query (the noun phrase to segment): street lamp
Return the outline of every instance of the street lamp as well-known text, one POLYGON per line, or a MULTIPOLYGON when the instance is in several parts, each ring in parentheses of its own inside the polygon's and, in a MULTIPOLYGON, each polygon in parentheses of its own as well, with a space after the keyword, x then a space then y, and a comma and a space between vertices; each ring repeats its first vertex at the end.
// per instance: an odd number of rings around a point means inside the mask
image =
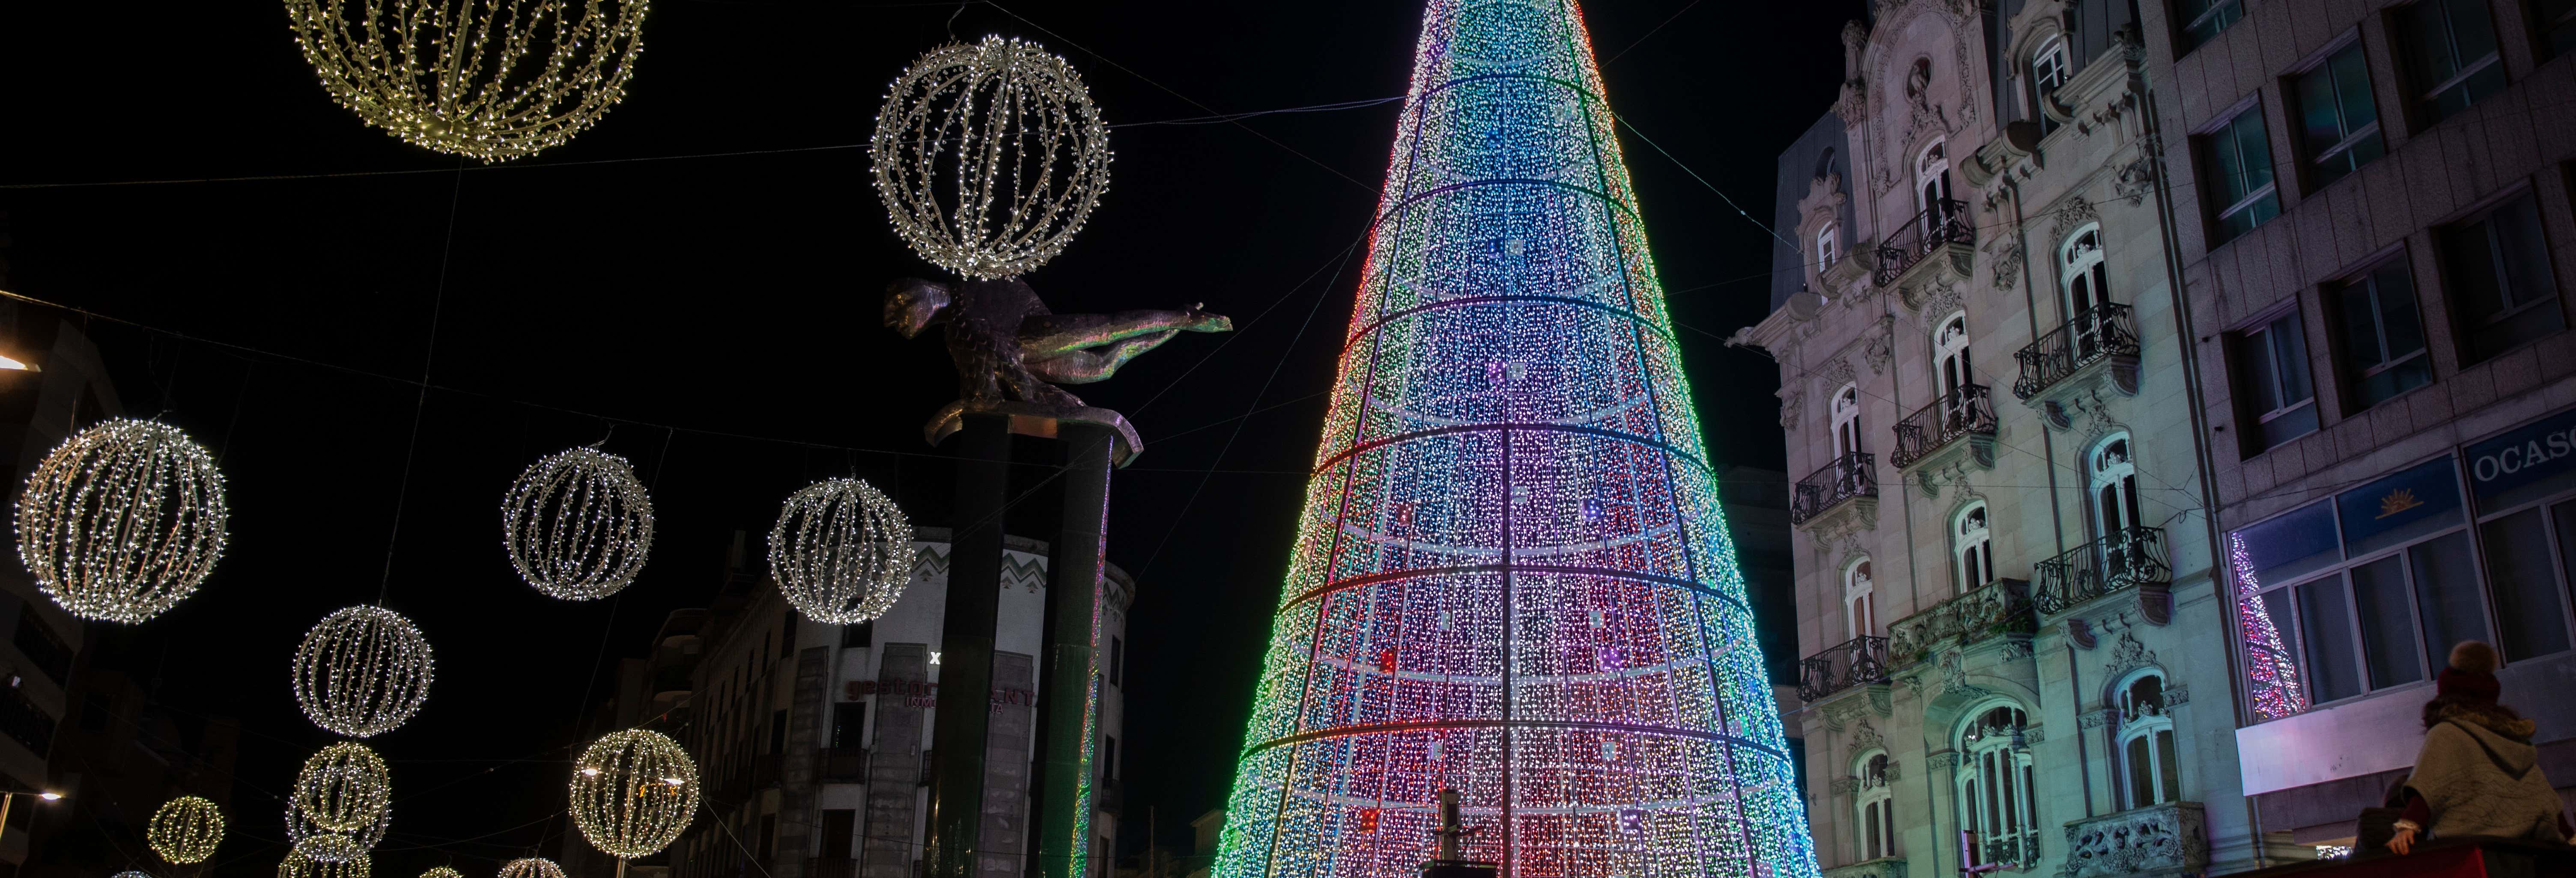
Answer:
POLYGON ((0 790, 0 834, 5 834, 6 823, 11 805, 17 795, 32 795, 46 801, 58 801, 64 798, 64 794, 58 792, 9 789, 11 790, 0 790))

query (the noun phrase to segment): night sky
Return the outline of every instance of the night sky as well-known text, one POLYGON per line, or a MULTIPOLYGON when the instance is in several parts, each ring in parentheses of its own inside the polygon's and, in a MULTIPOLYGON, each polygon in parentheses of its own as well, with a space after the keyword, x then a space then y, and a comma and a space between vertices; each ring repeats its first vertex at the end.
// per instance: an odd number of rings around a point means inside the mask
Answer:
MULTIPOLYGON (((418 622, 438 649, 438 681, 418 718, 370 742, 394 764, 396 816, 374 871, 398 878, 450 860, 471 875, 557 841, 574 722, 673 608, 701 606, 716 590, 734 530, 765 534, 783 496, 815 478, 856 474, 894 493, 919 524, 948 525, 951 466, 918 432, 955 385, 935 340, 902 341, 877 323, 885 282, 934 271, 894 238, 872 189, 863 148, 886 82, 925 48, 991 33, 1030 37, 1072 60, 1114 126, 1113 188, 1074 246, 1028 279, 1058 313, 1206 304, 1240 327, 1230 335, 1185 335, 1079 395, 1131 418, 1148 450, 1116 478, 1108 556, 1141 583, 1129 628, 1126 850, 1141 846, 1150 805, 1165 845, 1187 846, 1187 821, 1224 800, 1360 260, 1342 258, 1372 217, 1400 104, 1268 115, 1233 124, 1136 124, 1401 96, 1421 13, 1416 3, 894 3, 660 1, 628 97, 594 129, 539 157, 487 167, 404 145, 331 103, 301 59, 276 2, 0 4, 1 210, 9 215, 11 291, 146 325, 90 320, 131 416, 162 416, 216 450, 231 481, 232 547, 207 586, 171 613, 107 637, 96 661, 146 679, 175 710, 240 717, 246 728, 218 875, 267 876, 283 852, 280 795, 304 757, 331 739, 297 711, 286 675, 294 644, 326 612, 376 598, 418 622), (498 502, 513 476, 543 454, 603 439, 653 487, 658 537, 642 580, 611 600, 568 604, 519 582, 499 545, 498 502)), ((1758 217, 1769 217, 1774 156, 1827 107, 1842 69, 1837 31, 1859 4, 1628 0, 1587 10, 1614 109, 1758 217)), ((1718 341, 1766 313, 1769 238, 1677 165, 1621 132, 1717 460, 1779 467, 1772 363, 1718 341)), ((1055 498, 1041 487, 1012 512, 1012 532, 1049 538, 1055 498)), ((1014 494, 1044 479, 1050 449, 1025 439, 1014 494)), ((159 803, 86 803, 140 818, 159 803)))

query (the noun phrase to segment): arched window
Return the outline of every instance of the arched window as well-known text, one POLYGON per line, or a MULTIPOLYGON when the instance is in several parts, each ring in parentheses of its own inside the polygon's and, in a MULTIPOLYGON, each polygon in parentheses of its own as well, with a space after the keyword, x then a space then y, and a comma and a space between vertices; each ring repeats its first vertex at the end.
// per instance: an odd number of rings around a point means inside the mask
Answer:
POLYGON ((1837 152, 1829 146, 1821 150, 1812 176, 1817 179, 1824 179, 1834 173, 1834 160, 1837 152))
POLYGON ((1942 397, 1951 408, 1958 409, 1965 405, 1965 400, 1960 391, 1963 386, 1973 383, 1969 353, 1970 340, 1964 312, 1953 315, 1942 322, 1934 337, 1934 346, 1938 379, 1942 397))
POLYGON ((1866 557, 1851 564, 1845 571, 1843 588, 1847 625, 1847 635, 1852 639, 1868 636, 1877 636, 1874 590, 1871 563, 1866 557))
POLYGON ((2032 118, 2036 120, 2044 137, 2058 128, 2058 122, 2045 112, 2045 102, 2066 81, 2068 66, 2065 42, 2057 36, 2051 36, 2042 42, 2030 60, 2030 101, 2032 118))
POLYGON ((2117 433, 2097 444, 2089 459, 2090 489, 2094 499, 2093 513, 2097 537, 2110 537, 2144 525, 2137 492, 2135 468, 2128 433, 2117 433))
POLYGON ((1970 505, 1959 514, 1954 530, 1960 578, 1960 587, 1962 592, 1991 583, 1994 579, 1989 512, 1985 503, 1979 502, 1970 505))
POLYGON ((1945 140, 1935 139, 1919 152, 1916 164, 1916 189, 1926 225, 1924 232, 1927 236, 1937 235, 1950 209, 1951 188, 1949 175, 1950 163, 1946 156, 1945 140))
POLYGON ((2117 690, 2118 728, 2117 752, 2125 771, 2128 807, 2136 808, 2173 802, 2181 800, 2179 764, 2174 726, 2167 710, 2162 674, 2147 670, 2127 681, 2117 690))
POLYGON ((1894 796, 1890 780, 1891 761, 1883 751, 1871 751, 1856 761, 1855 776, 1857 780, 1856 803, 1858 814, 1856 825, 1862 832, 1859 852, 1864 861, 1896 856, 1896 826, 1893 813, 1894 796))
POLYGON ((1973 713, 1971 721, 1961 730, 1957 744, 1960 759, 1957 782, 1962 826, 1974 834, 1968 851, 1971 867, 1991 863, 2029 864, 2037 859, 2038 826, 2036 816, 2035 769, 2023 732, 2027 722, 2025 712, 2009 704, 1999 704, 1973 713))
POLYGON ((1818 231, 1815 241, 1816 269, 1819 275, 1833 266, 1839 258, 1838 247, 1839 228, 1837 223, 1828 223, 1818 231))
POLYGON ((1846 384, 1834 394, 1830 405, 1834 439, 1834 455, 1838 461, 1862 450, 1859 420, 1860 407, 1856 385, 1846 384))
POLYGON ((2087 225, 2068 238, 2061 246, 2059 256, 2061 284, 2064 290, 2067 320, 2072 330, 2073 353, 2078 361, 2086 360, 2102 352, 2101 325, 2101 306, 2109 302, 2106 267, 2099 225, 2087 225))

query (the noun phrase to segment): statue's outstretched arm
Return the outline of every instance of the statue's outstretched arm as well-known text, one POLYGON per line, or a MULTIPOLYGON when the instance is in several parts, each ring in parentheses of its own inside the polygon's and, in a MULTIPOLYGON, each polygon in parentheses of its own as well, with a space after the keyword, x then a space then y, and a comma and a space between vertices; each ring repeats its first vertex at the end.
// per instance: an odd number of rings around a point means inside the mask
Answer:
MULTIPOLYGON (((1163 335, 1134 353, 1139 353, 1168 339, 1168 333, 1180 331, 1221 332, 1232 330, 1230 319, 1194 308, 1175 310, 1128 310, 1106 315, 1090 314, 1036 314, 1023 319, 1018 337, 1024 354, 1032 361, 1082 349, 1095 348, 1145 336, 1163 335)), ((1130 353, 1116 360, 1121 363, 1135 355, 1130 353)))
POLYGON ((1106 345, 1065 351, 1042 357, 1033 357, 1024 362, 1030 372, 1047 381, 1060 384, 1078 384, 1098 382, 1110 377, 1129 360, 1171 339, 1181 330, 1174 328, 1124 338, 1106 345))

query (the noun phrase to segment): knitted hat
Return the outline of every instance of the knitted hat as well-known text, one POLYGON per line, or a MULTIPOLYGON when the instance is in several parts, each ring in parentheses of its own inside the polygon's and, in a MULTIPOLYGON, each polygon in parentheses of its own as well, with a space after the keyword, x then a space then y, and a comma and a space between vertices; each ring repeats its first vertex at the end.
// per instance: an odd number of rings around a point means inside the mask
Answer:
POLYGON ((2461 700, 2492 705, 2496 703, 2500 694, 2500 683, 2492 673, 2497 665, 2497 656, 2493 646, 2480 641, 2461 641, 2451 652, 2449 664, 2437 677, 2437 698, 2461 700))

